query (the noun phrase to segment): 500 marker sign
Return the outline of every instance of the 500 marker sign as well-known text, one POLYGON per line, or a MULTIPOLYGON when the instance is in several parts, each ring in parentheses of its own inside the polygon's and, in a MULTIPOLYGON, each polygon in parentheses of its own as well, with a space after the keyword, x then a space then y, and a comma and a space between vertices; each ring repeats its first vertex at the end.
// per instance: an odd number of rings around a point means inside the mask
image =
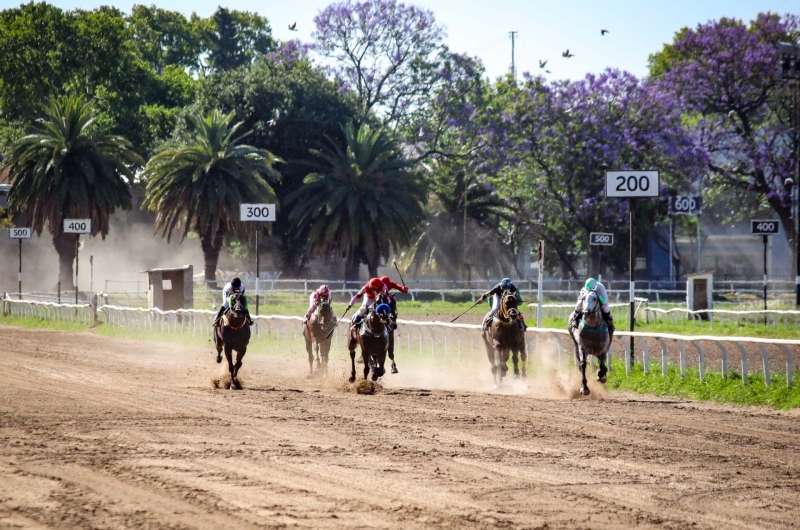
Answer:
POLYGON ((91 233, 91 219, 65 219, 64 222, 63 229, 64 233, 79 234, 87 234, 91 233))
POLYGON ((10 239, 27 239, 31 238, 32 232, 31 228, 10 228, 10 239))
POLYGON ((657 197, 659 193, 659 171, 608 171, 606 174, 606 187, 607 197, 631 198, 642 197, 657 197))
POLYGON ((590 245, 601 246, 612 246, 614 242, 614 235, 611 233, 590 233, 590 245))

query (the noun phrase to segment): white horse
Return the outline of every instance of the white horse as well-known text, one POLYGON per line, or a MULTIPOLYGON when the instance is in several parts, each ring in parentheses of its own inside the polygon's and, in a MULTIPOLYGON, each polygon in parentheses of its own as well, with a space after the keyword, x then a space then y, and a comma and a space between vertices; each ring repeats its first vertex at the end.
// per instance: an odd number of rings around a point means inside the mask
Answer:
POLYGON ((596 292, 592 290, 586 292, 582 299, 582 317, 577 328, 570 327, 570 334, 575 344, 575 351, 576 361, 580 368, 582 379, 580 391, 581 395, 589 395, 590 391, 587 385, 586 372, 587 357, 591 354, 597 358, 600 364, 600 368, 597 373, 597 380, 602 383, 606 382, 607 367, 606 363, 607 353, 611 344, 610 334, 601 314, 601 306, 596 292))

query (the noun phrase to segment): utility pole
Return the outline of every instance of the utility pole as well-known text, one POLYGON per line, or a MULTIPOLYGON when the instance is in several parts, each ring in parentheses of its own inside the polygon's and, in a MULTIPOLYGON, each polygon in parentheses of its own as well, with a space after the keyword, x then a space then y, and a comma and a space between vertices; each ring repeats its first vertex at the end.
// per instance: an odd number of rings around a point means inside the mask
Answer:
POLYGON ((513 78, 516 82, 516 77, 515 54, 515 37, 520 32, 516 31, 509 31, 510 36, 512 45, 511 50, 511 63, 510 72, 513 78))

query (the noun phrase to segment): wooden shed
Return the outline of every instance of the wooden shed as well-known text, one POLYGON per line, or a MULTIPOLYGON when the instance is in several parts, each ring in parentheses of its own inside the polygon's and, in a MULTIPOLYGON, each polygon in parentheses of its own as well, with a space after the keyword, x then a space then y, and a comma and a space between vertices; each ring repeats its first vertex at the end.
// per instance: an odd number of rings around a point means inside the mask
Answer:
MULTIPOLYGON (((694 311, 701 311, 708 310, 713 308, 712 298, 713 290, 713 274, 705 272, 704 273, 690 274, 686 276, 687 280, 687 308, 694 311)), ((696 316, 704 320, 709 320, 709 314, 704 312, 696 316)))
POLYGON ((193 309, 193 265, 186 265, 178 268, 164 268, 152 269, 144 271, 148 274, 148 308, 156 308, 164 310, 193 309))

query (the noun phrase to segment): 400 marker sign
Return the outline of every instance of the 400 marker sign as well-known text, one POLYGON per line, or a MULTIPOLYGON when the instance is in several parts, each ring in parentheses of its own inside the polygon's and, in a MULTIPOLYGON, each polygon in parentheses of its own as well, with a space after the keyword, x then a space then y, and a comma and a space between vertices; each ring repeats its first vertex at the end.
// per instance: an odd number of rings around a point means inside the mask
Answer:
POLYGON ((65 219, 63 222, 63 232, 73 234, 87 234, 91 233, 91 219, 65 219))
POLYGON ((608 171, 606 174, 606 187, 607 197, 627 198, 648 197, 657 197, 659 194, 659 171, 608 171))
POLYGON ((274 204, 240 204, 240 221, 259 221, 274 222, 276 219, 274 204))

